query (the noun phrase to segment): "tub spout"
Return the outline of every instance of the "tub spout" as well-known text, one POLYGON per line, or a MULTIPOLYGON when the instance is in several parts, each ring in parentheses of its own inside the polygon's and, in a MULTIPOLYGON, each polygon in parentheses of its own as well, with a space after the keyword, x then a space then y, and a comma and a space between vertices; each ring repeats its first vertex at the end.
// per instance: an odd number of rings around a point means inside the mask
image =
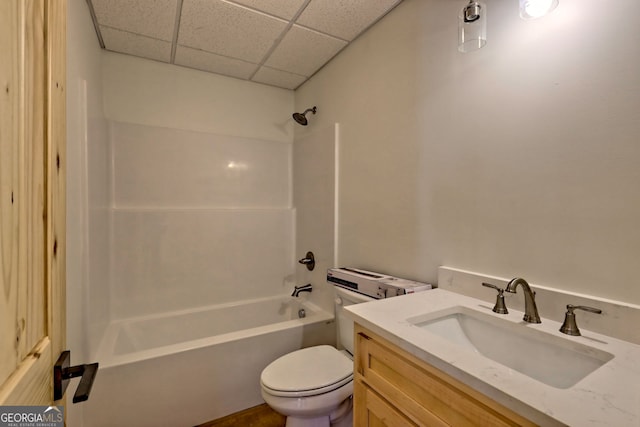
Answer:
POLYGON ((298 297, 300 293, 305 292, 312 292, 312 286, 309 282, 309 284, 298 286, 294 286, 294 290, 292 294, 290 295, 293 297, 298 297))

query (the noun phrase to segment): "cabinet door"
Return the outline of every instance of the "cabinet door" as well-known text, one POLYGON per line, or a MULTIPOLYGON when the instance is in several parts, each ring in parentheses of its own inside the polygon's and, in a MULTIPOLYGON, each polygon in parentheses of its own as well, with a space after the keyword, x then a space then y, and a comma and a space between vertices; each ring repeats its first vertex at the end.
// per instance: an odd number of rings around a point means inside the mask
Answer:
POLYGON ((364 383, 392 405, 399 409, 404 416, 419 425, 436 426, 450 425, 458 427, 467 426, 500 427, 531 426, 535 425, 517 414, 414 356, 356 324, 356 341, 357 347, 355 361, 356 374, 364 383))
POLYGON ((381 427, 414 427, 418 426, 405 417, 394 407, 367 386, 360 380, 355 380, 354 385, 354 426, 381 427))

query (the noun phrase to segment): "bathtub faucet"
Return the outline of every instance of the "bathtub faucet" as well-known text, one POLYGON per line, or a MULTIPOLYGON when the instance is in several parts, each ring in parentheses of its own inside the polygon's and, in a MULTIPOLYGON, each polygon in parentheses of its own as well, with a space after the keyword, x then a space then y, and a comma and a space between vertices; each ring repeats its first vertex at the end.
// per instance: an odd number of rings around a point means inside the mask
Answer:
POLYGON ((293 297, 298 297, 300 293, 305 292, 312 292, 312 286, 309 282, 309 284, 298 286, 294 286, 294 290, 292 294, 290 295, 293 297))

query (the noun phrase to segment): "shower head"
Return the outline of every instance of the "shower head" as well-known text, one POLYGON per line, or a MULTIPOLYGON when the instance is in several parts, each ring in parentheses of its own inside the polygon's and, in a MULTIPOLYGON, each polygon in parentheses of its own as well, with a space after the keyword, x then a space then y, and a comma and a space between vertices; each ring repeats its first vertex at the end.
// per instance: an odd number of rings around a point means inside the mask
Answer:
POLYGON ((302 113, 293 113, 292 117, 297 123, 301 125, 306 126, 308 123, 306 116, 307 112, 313 112, 311 113, 316 114, 316 106, 313 107, 308 109, 307 109, 302 113))

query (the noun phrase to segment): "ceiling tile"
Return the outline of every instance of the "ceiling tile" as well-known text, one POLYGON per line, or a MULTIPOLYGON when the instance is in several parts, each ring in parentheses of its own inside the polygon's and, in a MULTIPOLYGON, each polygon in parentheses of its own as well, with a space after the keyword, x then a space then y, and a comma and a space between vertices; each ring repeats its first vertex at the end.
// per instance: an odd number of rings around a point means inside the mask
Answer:
POLYGON ((352 40, 400 3, 403 0, 86 0, 95 12, 94 25, 105 46, 109 50, 211 72, 286 88, 296 88, 338 53, 352 40), (180 16, 179 33, 176 38, 176 16, 180 16), (175 51, 175 58, 171 57, 172 47, 175 51))
POLYGON ((252 79, 253 81, 288 89, 295 89, 305 81, 307 77, 263 66, 262 66, 252 79))
POLYGON ((401 0, 312 0, 295 23, 350 41, 396 5, 401 0))
POLYGON ((106 27, 99 27, 107 50, 123 53, 164 62, 169 62, 171 55, 171 43, 166 41, 160 40, 106 27))
POLYGON ((347 43, 344 41, 310 30, 294 25, 287 33, 281 42, 271 55, 265 64, 270 67, 297 74, 306 76, 310 76, 342 49, 347 43))
POLYGON ((234 4, 219 0, 184 0, 178 41, 180 45, 199 49, 230 57, 241 59, 250 62, 259 63, 288 24, 284 21, 234 4))
POLYGON ((177 0, 91 0, 99 25, 110 27, 167 41, 171 41, 173 37, 177 4, 177 0))
POLYGON ((247 6, 288 20, 293 18, 305 1, 306 0, 233 0, 233 2, 247 6))
POLYGON ((200 50, 182 46, 178 46, 176 51, 175 64, 197 69, 216 73, 247 80, 257 68, 257 64, 255 64, 227 57, 200 50))

